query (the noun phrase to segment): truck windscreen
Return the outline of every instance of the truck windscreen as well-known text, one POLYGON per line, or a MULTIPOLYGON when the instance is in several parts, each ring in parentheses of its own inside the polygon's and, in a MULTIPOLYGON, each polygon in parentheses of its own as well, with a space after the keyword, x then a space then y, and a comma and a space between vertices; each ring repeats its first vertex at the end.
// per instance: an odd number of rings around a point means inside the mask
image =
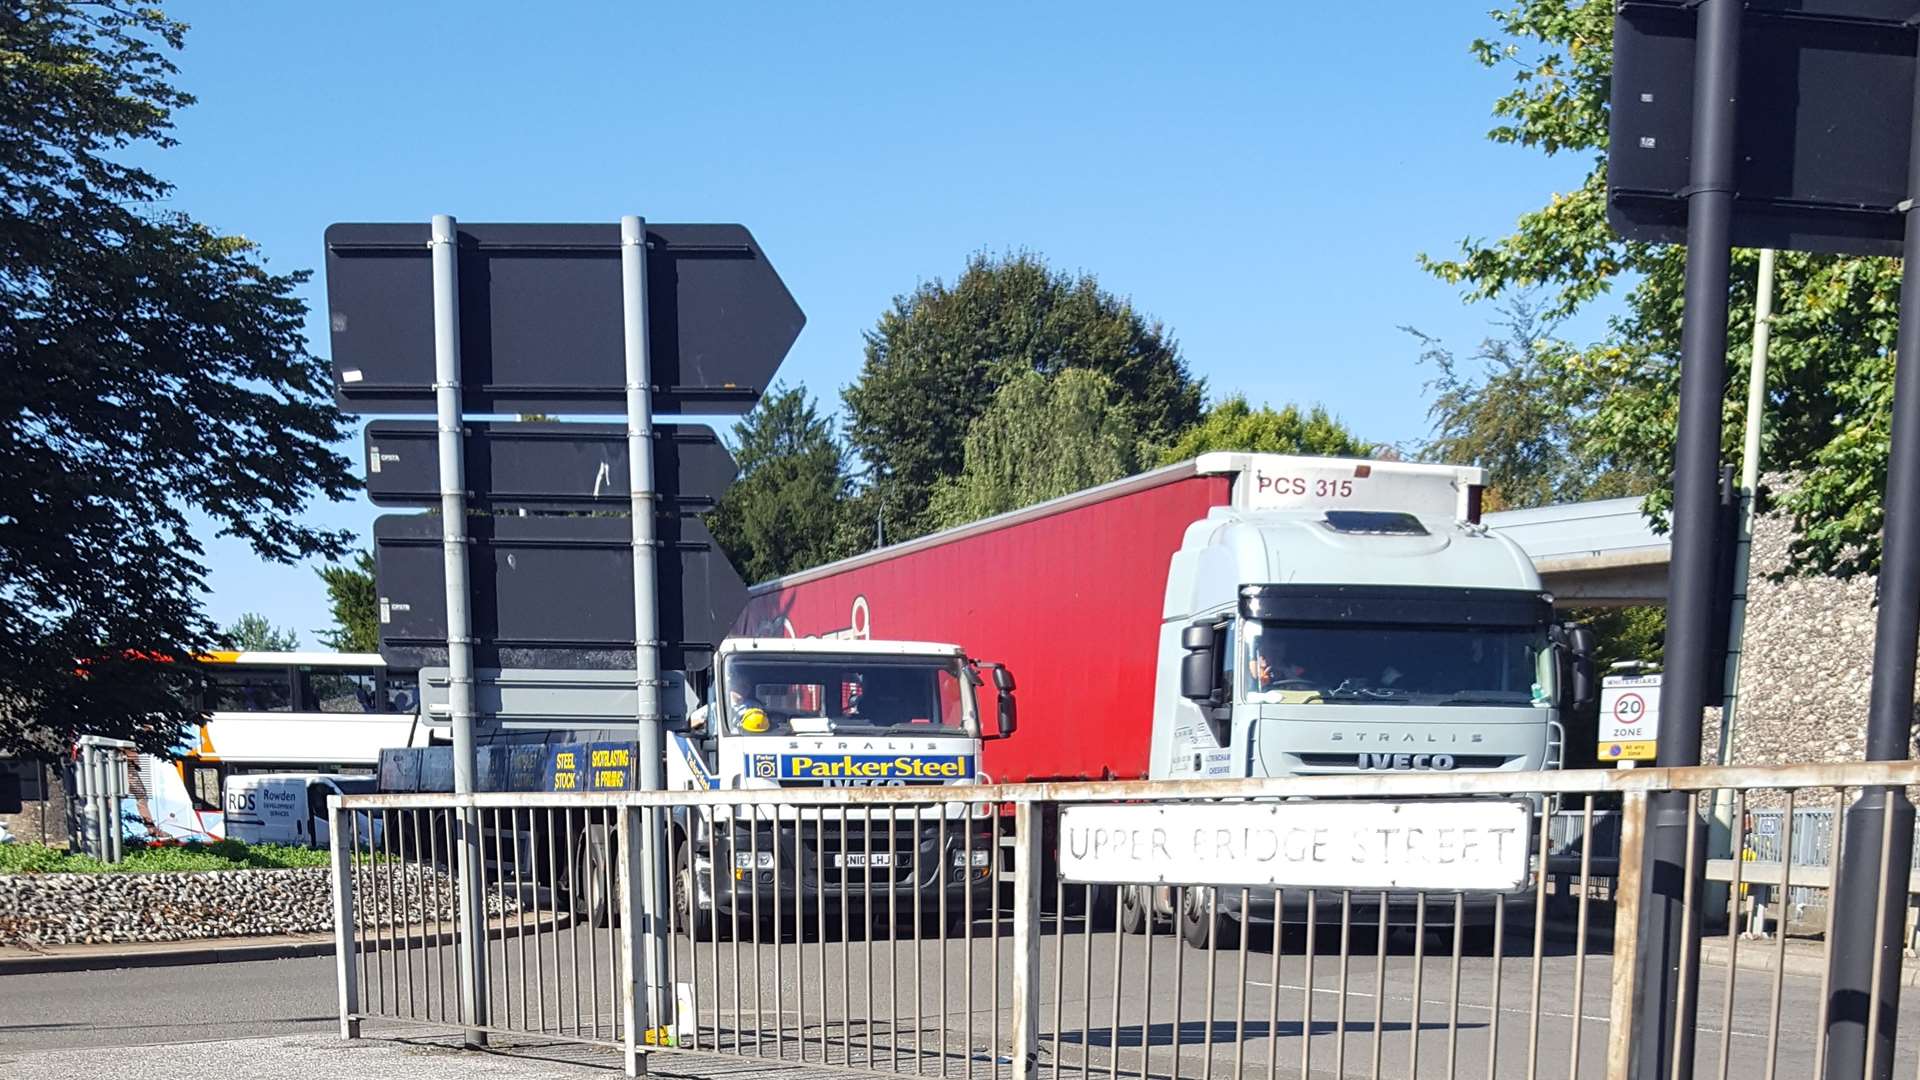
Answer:
POLYGON ((966 692, 958 660, 904 657, 835 656, 762 658, 751 655, 733 655, 726 658, 723 675, 729 727, 734 732, 810 734, 857 731, 902 734, 936 731, 959 733, 966 728, 961 696, 966 692))
POLYGON ((1300 704, 1365 704, 1546 706, 1554 700, 1554 667, 1543 627, 1285 624, 1243 619, 1240 678, 1245 700, 1251 703, 1300 704))

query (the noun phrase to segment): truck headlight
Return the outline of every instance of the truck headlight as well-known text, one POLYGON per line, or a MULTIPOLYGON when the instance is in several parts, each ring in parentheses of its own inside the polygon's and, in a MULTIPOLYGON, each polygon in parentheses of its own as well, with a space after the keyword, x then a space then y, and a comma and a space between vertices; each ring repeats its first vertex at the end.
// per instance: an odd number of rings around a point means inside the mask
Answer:
POLYGON ((772 869, 775 864, 774 852, 766 851, 757 853, 749 852, 734 852, 734 865, 736 869, 772 869))
POLYGON ((953 852, 951 863, 954 868, 959 868, 970 865, 976 868, 988 867, 991 863, 989 851, 983 849, 970 852, 963 850, 957 850, 953 852))

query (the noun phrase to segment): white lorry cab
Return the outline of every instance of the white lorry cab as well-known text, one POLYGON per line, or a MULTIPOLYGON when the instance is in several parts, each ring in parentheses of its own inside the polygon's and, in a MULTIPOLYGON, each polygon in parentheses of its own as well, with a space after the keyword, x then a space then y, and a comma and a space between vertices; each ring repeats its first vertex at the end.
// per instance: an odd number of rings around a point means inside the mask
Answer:
MULTIPOLYGON (((836 639, 736 638, 723 641, 716 654, 711 695, 669 739, 665 774, 669 788, 758 790, 807 787, 956 786, 990 781, 978 768, 982 739, 1008 736, 1013 730, 1012 680, 1003 667, 971 660, 957 644, 836 639), (990 681, 998 696, 997 716, 984 729, 975 692, 990 681)), ((919 826, 846 818, 825 829, 789 808, 719 807, 709 814, 678 814, 674 823, 675 889, 684 924, 703 937, 716 922, 712 908, 725 920, 753 903, 753 893, 777 890, 792 910, 860 904, 865 867, 885 871, 890 881, 925 895, 920 911, 960 913, 968 890, 984 896, 990 881, 990 840, 984 808, 954 802, 929 812, 919 826), (733 883, 714 894, 715 865, 732 871, 733 883), (797 868, 797 873, 775 875, 777 866, 797 868)))
MULTIPOLYGON (((234 775, 227 780, 224 795, 225 837, 250 844, 268 843, 310 847, 328 847, 331 841, 328 801, 333 796, 376 792, 377 780, 372 776, 313 773, 265 773, 234 775)), ((356 825, 360 842, 376 846, 382 838, 379 822, 366 815, 356 814, 356 825)))

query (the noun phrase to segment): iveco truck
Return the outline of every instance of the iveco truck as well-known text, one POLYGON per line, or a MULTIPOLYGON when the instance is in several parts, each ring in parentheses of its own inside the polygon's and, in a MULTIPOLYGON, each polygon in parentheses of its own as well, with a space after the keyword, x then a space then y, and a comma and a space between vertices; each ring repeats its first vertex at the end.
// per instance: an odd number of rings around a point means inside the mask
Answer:
POLYGON ((1215 453, 757 586, 735 632, 759 636, 944 640, 1001 661, 1020 682, 1021 731, 984 747, 981 778, 1006 782, 1117 778, 1174 779, 1335 775, 1392 770, 1531 770, 1558 766, 1560 715, 1590 689, 1587 635, 1555 625, 1553 603, 1523 550, 1480 524, 1481 470, 1454 466, 1245 453, 1215 453))

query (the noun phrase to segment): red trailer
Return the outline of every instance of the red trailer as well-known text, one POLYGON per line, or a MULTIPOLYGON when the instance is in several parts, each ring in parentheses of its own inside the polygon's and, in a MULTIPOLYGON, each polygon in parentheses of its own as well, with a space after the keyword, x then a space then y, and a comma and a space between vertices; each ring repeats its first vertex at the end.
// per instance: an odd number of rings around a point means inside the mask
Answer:
MULTIPOLYGON (((1156 661, 1169 562, 1188 526, 1231 498, 1233 476, 1203 472, 1189 461, 759 585, 734 630, 742 635, 943 641, 962 644, 972 657, 1006 664, 1018 682, 1019 736, 988 742, 983 750, 983 779, 1001 782, 1147 777, 1156 661)), ((990 686, 981 700, 983 718, 994 716, 990 686)))

